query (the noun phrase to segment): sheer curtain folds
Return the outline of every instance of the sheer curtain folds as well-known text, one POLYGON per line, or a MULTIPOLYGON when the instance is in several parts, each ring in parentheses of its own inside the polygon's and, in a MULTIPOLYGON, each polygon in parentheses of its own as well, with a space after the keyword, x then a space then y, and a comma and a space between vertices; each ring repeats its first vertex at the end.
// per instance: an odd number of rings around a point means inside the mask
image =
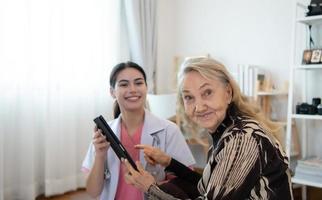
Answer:
POLYGON ((155 78, 157 59, 157 0, 123 0, 123 5, 125 12, 125 23, 127 27, 129 47, 130 49, 130 58, 142 66, 146 72, 149 89, 150 94, 155 92, 155 83, 154 85, 155 78))
POLYGON ((84 186, 85 182, 80 167, 92 135, 93 124, 92 119, 99 114, 110 115, 113 101, 108 96, 108 80, 109 68, 119 61, 119 0, 114 0, 1 0, 0 5, 0 144, 0 200, 32 200, 42 192, 48 196, 58 194, 84 186))

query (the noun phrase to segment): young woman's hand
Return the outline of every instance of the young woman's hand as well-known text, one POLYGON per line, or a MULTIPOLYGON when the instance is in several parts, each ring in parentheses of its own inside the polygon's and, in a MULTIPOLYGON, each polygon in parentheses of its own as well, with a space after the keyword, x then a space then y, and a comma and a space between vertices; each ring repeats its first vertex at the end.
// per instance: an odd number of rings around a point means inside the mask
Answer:
POLYGON ((143 149, 145 160, 152 165, 159 164, 165 167, 166 167, 170 164, 171 158, 171 157, 159 149, 148 145, 138 144, 140 145, 135 145, 135 148, 139 149, 143 149))
POLYGON ((136 163, 136 165, 138 169, 138 171, 136 171, 126 159, 122 159, 122 163, 126 166, 126 169, 124 177, 126 182, 127 183, 132 185, 138 189, 144 192, 147 192, 150 186, 156 182, 154 178, 151 174, 144 170, 143 166, 142 165, 138 160, 136 163))
POLYGON ((109 142, 107 142, 106 137, 103 135, 101 130, 96 127, 94 129, 93 139, 92 141, 95 148, 95 156, 99 158, 106 158, 106 151, 108 150, 109 146, 109 142))

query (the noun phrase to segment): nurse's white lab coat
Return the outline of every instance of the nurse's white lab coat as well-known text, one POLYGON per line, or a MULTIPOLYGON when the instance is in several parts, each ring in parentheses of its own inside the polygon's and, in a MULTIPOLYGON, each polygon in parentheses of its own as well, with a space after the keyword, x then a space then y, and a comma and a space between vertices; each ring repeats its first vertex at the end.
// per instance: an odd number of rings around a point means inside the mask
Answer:
MULTIPOLYGON (((145 116, 141 139, 141 144, 148 144, 159 148, 169 155, 187 166, 191 166, 196 163, 192 154, 178 126, 167 120, 161 119, 146 110, 145 112, 145 116)), ((100 200, 110 200, 115 198, 119 177, 120 161, 112 149, 110 147, 107 153, 107 175, 105 179, 103 190, 100 196, 100 200)), ((145 162, 143 150, 140 153, 140 161, 146 170, 150 172, 158 181, 164 180, 165 178, 164 168, 159 165, 151 166, 145 162)), ((90 170, 94 162, 95 154, 95 146, 91 143, 84 160, 82 166, 83 169, 90 170)), ((121 115, 118 118, 108 122, 111 128, 119 139, 120 137, 121 115)))

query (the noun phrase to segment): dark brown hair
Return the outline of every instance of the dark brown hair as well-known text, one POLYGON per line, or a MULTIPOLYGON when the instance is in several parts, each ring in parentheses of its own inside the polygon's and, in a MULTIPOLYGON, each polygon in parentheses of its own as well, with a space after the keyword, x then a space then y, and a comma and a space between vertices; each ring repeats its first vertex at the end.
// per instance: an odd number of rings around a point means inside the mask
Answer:
MULTIPOLYGON (((120 63, 113 67, 112 71, 111 71, 109 80, 110 86, 111 87, 114 89, 115 87, 116 81, 119 73, 125 69, 130 68, 136 69, 137 70, 142 74, 146 85, 147 85, 146 76, 146 75, 142 67, 135 63, 130 61, 126 62, 120 63)), ((117 101, 115 101, 113 107, 113 115, 114 119, 118 117, 120 114, 121 113, 120 108, 117 101)))

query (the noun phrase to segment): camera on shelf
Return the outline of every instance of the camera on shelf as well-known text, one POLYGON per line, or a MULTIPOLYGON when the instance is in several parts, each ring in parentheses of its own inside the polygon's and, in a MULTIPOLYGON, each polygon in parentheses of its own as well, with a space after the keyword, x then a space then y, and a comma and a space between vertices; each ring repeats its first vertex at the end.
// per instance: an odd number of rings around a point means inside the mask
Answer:
POLYGON ((316 114, 316 107, 313 106, 313 105, 306 103, 303 103, 296 105, 296 114, 308 114, 312 115, 316 114))
POLYGON ((308 7, 308 12, 305 14, 308 16, 322 15, 322 0, 311 0, 311 2, 309 6, 308 7))
POLYGON ((312 104, 305 103, 301 103, 296 105, 296 114, 306 114, 313 115, 317 114, 322 115, 322 109, 321 98, 313 98, 312 100, 312 104))
POLYGON ((319 115, 322 115, 322 104, 319 104, 317 107, 317 111, 319 115))

